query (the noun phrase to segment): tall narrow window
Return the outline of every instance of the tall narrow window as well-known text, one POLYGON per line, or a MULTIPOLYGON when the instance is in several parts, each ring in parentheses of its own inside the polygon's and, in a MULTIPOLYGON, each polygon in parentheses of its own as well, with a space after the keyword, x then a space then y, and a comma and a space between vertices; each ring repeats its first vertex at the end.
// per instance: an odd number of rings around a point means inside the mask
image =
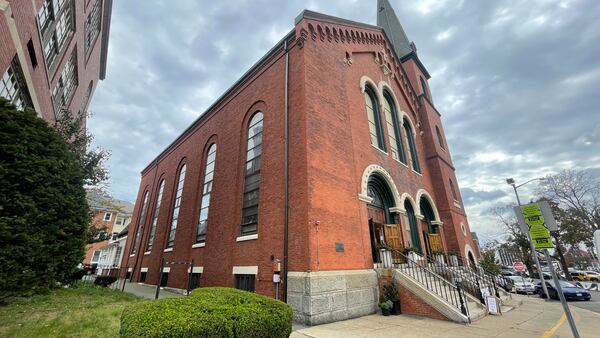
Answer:
POLYGON ((446 149, 445 148, 442 137, 441 133, 437 125, 436 128, 436 132, 439 144, 442 149, 446 149))
POLYGON ((384 113, 385 113, 387 129, 390 143, 390 149, 393 158, 406 164, 406 162, 398 120, 395 106, 388 93, 385 93, 384 96, 385 99, 383 105, 384 113))
POLYGON ((247 146, 247 154, 245 168, 245 183, 243 201, 241 228, 241 235, 257 234, 259 198, 260 172, 262 148, 263 112, 257 112, 251 119, 248 127, 247 146))
POLYGON ((214 172, 217 147, 216 144, 212 144, 209 148, 206 160, 204 181, 203 188, 203 193, 200 206, 200 210, 199 219, 197 227, 196 243, 204 242, 206 237, 207 226, 209 207, 210 203, 210 199, 213 183, 213 178, 214 172))
POLYGON ((184 164, 180 169, 176 193, 175 196, 174 206, 172 215, 172 219, 167 243, 167 248, 172 248, 173 246, 176 232, 179 213, 182 200, 182 195, 183 191, 186 172, 186 165, 184 164))
POLYGON ((101 27, 101 8, 102 0, 96 0, 96 1, 91 11, 87 17, 84 26, 84 31, 85 41, 84 48, 86 57, 90 52, 92 47, 100 31, 101 27))
POLYGON ((370 87, 366 87, 364 92, 369 128, 370 134, 371 144, 385 151, 385 145, 383 137, 383 132, 381 124, 379 110, 378 106, 378 102, 375 95, 373 91, 370 87))
POLYGON ((410 122, 405 118, 403 122, 404 129, 407 137, 409 148, 410 153, 412 161, 412 166, 415 171, 420 173, 420 166, 417 153, 415 141, 414 134, 410 125, 410 122))
POLYGON ((65 65, 58 81, 52 93, 55 110, 58 114, 63 108, 67 108, 78 84, 77 59, 77 50, 74 48, 72 54, 68 61, 65 65))
POLYGON ((422 92, 424 96, 428 99, 429 99, 429 96, 427 90, 427 86, 426 82, 423 77, 420 77, 421 84, 422 88, 422 92))
POLYGON ((160 181, 158 193, 153 217, 150 230, 147 244, 146 251, 150 251, 152 250, 158 219, 159 214, 162 201, 163 194, 165 181, 164 179, 160 181))
POLYGON ((132 254, 136 254, 140 238, 142 233, 143 233, 143 229, 144 219, 147 207, 148 199, 148 192, 147 190, 144 194, 143 201, 138 221, 137 229, 132 249, 132 254))
POLYGON ((450 179, 449 178, 449 183, 451 190, 452 196, 454 200, 458 200, 455 188, 452 180, 450 179))
POLYGON ((0 79, 0 96, 5 98, 11 102, 18 110, 22 110, 27 106, 32 106, 29 94, 17 56, 16 55, 0 79))

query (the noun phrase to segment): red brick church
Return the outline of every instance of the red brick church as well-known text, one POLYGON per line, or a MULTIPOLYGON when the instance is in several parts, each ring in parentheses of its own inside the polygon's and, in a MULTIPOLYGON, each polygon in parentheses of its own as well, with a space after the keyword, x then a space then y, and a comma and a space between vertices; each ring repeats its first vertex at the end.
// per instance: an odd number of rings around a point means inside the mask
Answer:
POLYGON ((467 220, 441 118, 428 87, 429 74, 419 59, 415 44, 408 39, 388 1, 379 1, 377 26, 343 19, 305 10, 296 19, 292 30, 221 96, 143 170, 122 266, 129 270, 134 281, 180 289, 201 286, 221 286, 238 287, 287 301, 294 308, 294 319, 312 325, 376 312, 378 300, 378 268, 386 265, 382 250, 413 251, 417 260, 451 252, 475 264, 479 256, 467 220))

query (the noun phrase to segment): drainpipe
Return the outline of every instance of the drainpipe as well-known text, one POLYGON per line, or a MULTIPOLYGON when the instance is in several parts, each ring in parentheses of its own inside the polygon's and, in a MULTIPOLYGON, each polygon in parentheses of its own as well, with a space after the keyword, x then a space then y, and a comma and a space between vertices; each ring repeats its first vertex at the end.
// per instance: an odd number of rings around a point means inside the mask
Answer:
POLYGON ((289 142, 288 109, 288 91, 289 63, 288 42, 287 38, 284 42, 285 64, 284 102, 284 238, 283 269, 283 302, 287 303, 288 259, 288 210, 289 206, 288 185, 288 152, 289 142))

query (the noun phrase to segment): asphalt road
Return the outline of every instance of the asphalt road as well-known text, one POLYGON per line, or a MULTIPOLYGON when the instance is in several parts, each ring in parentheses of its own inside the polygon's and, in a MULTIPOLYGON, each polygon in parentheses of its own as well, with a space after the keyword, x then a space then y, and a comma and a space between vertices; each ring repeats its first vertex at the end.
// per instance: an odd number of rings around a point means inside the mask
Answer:
POLYGON ((574 306, 580 308, 596 312, 596 313, 600 313, 600 292, 595 292, 593 291, 591 292, 592 298, 590 301, 570 301, 567 303, 571 306, 574 306))

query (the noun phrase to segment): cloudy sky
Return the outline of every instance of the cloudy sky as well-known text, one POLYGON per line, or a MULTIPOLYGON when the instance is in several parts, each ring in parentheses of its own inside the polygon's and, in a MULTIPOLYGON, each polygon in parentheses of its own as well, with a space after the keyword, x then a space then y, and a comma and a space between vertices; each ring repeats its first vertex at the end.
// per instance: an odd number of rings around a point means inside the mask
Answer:
MULTIPOLYGON (((416 1, 390 0, 410 39, 415 41, 422 61, 432 75, 430 83, 435 105, 441 113, 472 230, 478 232, 482 241, 503 238, 503 231, 497 227, 488 209, 514 202, 512 190, 505 182, 505 177, 513 177, 518 182, 568 168, 600 168, 600 0, 510 0, 502 1, 424 0, 416 1)), ((116 198, 134 201, 137 193, 141 170, 255 62, 293 27, 294 18, 305 8, 344 18, 372 24, 376 23, 376 0, 281 1, 273 0, 179 1, 115 1, 112 16, 107 79, 98 86, 90 110, 96 114, 87 126, 96 137, 96 145, 112 150, 110 189, 116 198)), ((520 192, 526 201, 531 195, 532 190, 523 188, 520 192)))

